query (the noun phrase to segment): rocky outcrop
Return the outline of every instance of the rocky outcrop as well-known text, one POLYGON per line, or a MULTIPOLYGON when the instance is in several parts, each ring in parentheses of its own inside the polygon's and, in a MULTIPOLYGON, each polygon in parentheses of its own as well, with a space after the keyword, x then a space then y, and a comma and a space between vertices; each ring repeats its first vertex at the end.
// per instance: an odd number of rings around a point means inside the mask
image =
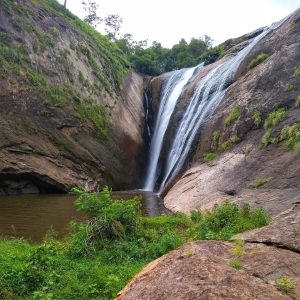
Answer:
POLYGON ((107 39, 88 27, 81 21, 55 2, 48 5, 31 1, 12 1, 4 0, 0 7, 0 155, 0 194, 48 192, 60 192, 67 191, 75 185, 91 190, 107 183, 115 189, 137 188, 143 164, 143 148, 144 114, 143 102, 144 78, 133 71, 129 72, 126 63, 118 51, 107 39))
POLYGON ((239 202, 245 201, 266 207, 271 214, 276 214, 288 208, 294 203, 299 201, 300 164, 296 153, 288 149, 285 144, 285 140, 280 138, 280 132, 285 127, 293 125, 300 121, 300 110, 296 104, 296 100, 300 93, 299 76, 295 72, 295 68, 300 64, 300 11, 298 10, 283 23, 279 28, 265 36, 252 50, 245 58, 240 67, 234 83, 229 87, 223 100, 206 124, 202 128, 194 156, 187 169, 169 191, 165 193, 165 205, 172 210, 188 212, 192 209, 207 209, 216 203, 228 199, 239 202), (273 128, 271 136, 267 144, 262 146, 262 139, 267 130, 263 128, 264 121, 271 112, 275 111, 280 108, 285 108, 288 112, 286 117, 273 128), (248 63, 260 53, 269 53, 269 57, 253 69, 248 70, 248 63), (239 108, 239 114, 236 120, 229 125, 225 125, 225 120, 235 106, 239 108), (203 163, 203 156, 209 152, 217 153, 217 158, 208 164, 203 163), (258 125, 254 124, 253 112, 259 112, 261 119, 258 125), (255 187, 254 183, 261 180, 265 181, 263 186, 255 187), (213 141, 213 134, 218 133, 217 141, 213 141))
POLYGON ((255 299, 296 299, 300 292, 300 276, 299 213, 299 207, 295 207, 277 216, 271 225, 239 235, 232 239, 239 242, 203 241, 189 242, 178 249, 167 254, 147 265, 118 295, 117 300, 142 299, 255 299), (285 282, 286 286, 282 286, 281 282, 285 282), (284 289, 289 284, 291 288, 284 289), (242 240, 247 241, 243 245, 242 240))

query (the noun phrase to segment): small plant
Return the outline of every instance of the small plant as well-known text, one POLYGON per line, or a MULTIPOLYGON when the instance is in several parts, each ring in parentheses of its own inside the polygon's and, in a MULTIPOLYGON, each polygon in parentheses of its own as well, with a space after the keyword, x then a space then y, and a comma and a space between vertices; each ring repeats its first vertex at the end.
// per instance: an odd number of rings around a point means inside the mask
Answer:
POLYGON ((259 188, 263 186, 268 183, 271 179, 272 178, 262 178, 258 179, 253 183, 250 184, 246 187, 254 189, 259 188))
POLYGON ((220 137, 221 134, 219 130, 215 130, 212 135, 212 142, 211 147, 215 149, 217 149, 220 137))
POLYGON ((205 163, 207 163, 213 160, 217 157, 217 154, 213 152, 209 152, 211 153, 208 153, 204 155, 204 159, 203 159, 205 163))
POLYGON ((291 279, 287 276, 282 276, 284 277, 277 278, 275 281, 276 287, 287 294, 293 289, 295 288, 295 285, 291 279))
POLYGON ((49 30, 52 36, 54 37, 58 37, 59 35, 59 30, 55 27, 50 27, 49 30))
POLYGON ((245 252, 243 248, 239 245, 235 246, 231 251, 232 255, 236 257, 242 256, 245 252))
POLYGON ((41 75, 35 72, 30 69, 28 69, 27 72, 27 76, 28 80, 33 86, 40 87, 46 86, 46 82, 45 78, 41 75))
POLYGON ((272 135, 272 128, 269 128, 269 130, 268 128, 262 138, 261 142, 259 146, 259 149, 264 149, 270 142, 272 135))
POLYGON ((225 126, 230 126, 232 124, 239 118, 240 114, 240 108, 237 104, 236 106, 234 106, 232 110, 230 112, 228 116, 226 117, 224 122, 225 126))
POLYGON ((243 263, 235 259, 230 259, 228 265, 229 263, 229 266, 237 270, 241 270, 243 266, 243 263))
POLYGON ((300 75, 300 64, 298 64, 294 69, 294 76, 296 76, 300 75))
POLYGON ((184 250, 184 251, 185 256, 189 256, 188 257, 193 255, 193 249, 192 248, 188 248, 184 250))
POLYGON ((285 141, 284 143, 287 148, 291 150, 292 150, 295 148, 296 144, 300 143, 300 122, 298 122, 294 124, 293 125, 284 127, 281 131, 280 136, 280 140, 284 140, 285 141))
POLYGON ((287 83, 285 86, 284 90, 287 92, 289 92, 297 89, 297 86, 296 85, 291 83, 287 83))
POLYGON ((256 110, 257 111, 254 111, 252 115, 252 119, 257 129, 259 127, 262 121, 262 114, 261 112, 256 110))
POLYGON ((285 119, 288 114, 288 110, 285 108, 280 108, 275 111, 270 113, 267 117, 264 123, 264 128, 267 129, 277 126, 281 121, 285 119))
POLYGON ((292 21, 293 22, 290 22, 288 26, 289 26, 289 30, 291 30, 291 31, 295 29, 296 27, 296 22, 292 21))
POLYGON ((265 60, 271 55, 266 53, 262 53, 258 55, 248 64, 248 70, 249 70, 255 67, 261 63, 265 60))
POLYGON ((40 114, 45 117, 52 117, 53 115, 53 113, 46 109, 45 109, 41 111, 40 114))
POLYGON ((244 151, 245 155, 249 155, 252 151, 253 150, 253 146, 251 145, 247 145, 244 151))
POLYGON ((296 100, 295 105, 296 107, 300 108, 300 95, 299 95, 296 100))
POLYGON ((223 142, 220 146, 220 150, 224 152, 225 151, 229 150, 232 146, 232 142, 230 141, 227 141, 223 142))

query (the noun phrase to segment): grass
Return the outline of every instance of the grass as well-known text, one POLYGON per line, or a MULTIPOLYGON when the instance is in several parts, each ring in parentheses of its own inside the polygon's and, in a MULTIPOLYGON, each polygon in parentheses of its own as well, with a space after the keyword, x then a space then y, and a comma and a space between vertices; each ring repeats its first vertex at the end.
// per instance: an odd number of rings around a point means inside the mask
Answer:
POLYGON ((241 270, 243 266, 243 263, 235 259, 230 259, 228 265, 229 263, 229 266, 237 270, 241 270))
POLYGON ((108 131, 110 123, 109 124, 108 115, 108 108, 104 105, 94 103, 90 101, 86 100, 85 102, 77 104, 75 108, 77 112, 77 116, 82 123, 86 120, 87 120, 91 121, 95 126, 100 137, 103 141, 107 140, 108 136, 108 131))
POLYGON ((300 122, 297 122, 292 125, 284 127, 281 131, 280 135, 280 139, 281 141, 284 140, 284 143, 286 147, 290 150, 291 150, 295 149, 296 145, 300 143, 300 122))
POLYGON ((294 76, 296 76, 300 75, 300 64, 298 64, 294 69, 294 76))
POLYGON ((211 146, 213 149, 217 149, 219 141, 221 134, 220 130, 215 130, 212 135, 212 141, 211 146))
POLYGON ((289 277, 285 276, 278 278, 275 280, 275 284, 277 288, 287 294, 293 289, 295 288, 295 284, 293 282, 289 277))
MULTIPOLYGON (((212 211, 204 213, 193 211, 190 217, 179 213, 164 215, 157 217, 142 217, 140 210, 140 198, 134 198, 127 201, 112 201, 111 192, 106 186, 100 193, 87 193, 78 189, 73 190, 79 196, 75 203, 77 208, 89 216, 89 221, 85 223, 72 223, 72 233, 63 241, 58 241, 49 235, 41 244, 33 245, 21 240, 0 239, 0 298, 9 299, 113 299, 131 278, 147 263, 189 241, 195 239, 223 239, 228 240, 233 234, 257 227, 265 226, 270 219, 262 209, 251 209, 249 205, 240 206, 228 201, 214 207, 212 211)), ((185 256, 190 256, 194 253, 189 249, 185 252, 185 256)))
POLYGON ((248 70, 252 69, 261 63, 265 60, 271 55, 266 53, 262 53, 258 55, 252 60, 251 61, 248 65, 248 70))
POLYGON ((270 113, 267 117, 264 123, 264 127, 266 130, 268 129, 276 126, 286 118, 288 114, 288 110, 285 108, 280 108, 275 111, 270 113))
POLYGON ((224 122, 225 126, 229 126, 233 124, 238 119, 240 115, 240 108, 237 104, 236 106, 234 106, 230 112, 227 117, 226 117, 224 122))
POLYGON ((286 83, 284 90, 287 92, 296 90, 297 88, 297 86, 295 84, 291 83, 286 83))
POLYGON ((205 153, 203 160, 206 164, 207 163, 213 160, 217 157, 217 154, 213 152, 211 152, 206 154, 205 153))
POLYGON ((262 121, 262 114, 261 112, 256 110, 256 112, 255 110, 252 114, 252 119, 254 123, 256 128, 258 128, 260 125, 262 121))
POLYGON ((299 95, 296 100, 295 105, 296 107, 300 108, 300 95, 299 95))
POLYGON ((263 186, 268 183, 271 179, 272 178, 262 178, 258 179, 253 183, 250 184, 246 187, 254 189, 259 188, 263 186))

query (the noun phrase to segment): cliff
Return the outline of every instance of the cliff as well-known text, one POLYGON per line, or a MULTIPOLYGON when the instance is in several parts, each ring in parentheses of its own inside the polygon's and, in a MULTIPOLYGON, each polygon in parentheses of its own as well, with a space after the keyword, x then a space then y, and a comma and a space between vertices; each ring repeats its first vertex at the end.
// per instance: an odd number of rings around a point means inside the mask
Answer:
POLYGON ((139 181, 142 164, 142 157, 144 121, 143 95, 144 85, 144 78, 129 69, 128 64, 117 47, 104 37, 66 10, 55 1, 17 1, 3 0, 0 4, 0 185, 0 194, 55 192, 67 191, 73 186, 80 186, 90 190, 107 183, 115 189, 126 189, 136 187, 139 181))

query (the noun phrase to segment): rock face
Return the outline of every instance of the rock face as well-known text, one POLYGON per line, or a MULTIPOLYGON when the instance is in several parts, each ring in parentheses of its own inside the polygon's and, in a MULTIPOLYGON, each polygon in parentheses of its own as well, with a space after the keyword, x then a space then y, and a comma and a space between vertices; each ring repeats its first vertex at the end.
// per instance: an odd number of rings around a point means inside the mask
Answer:
MULTIPOLYGON (((248 202, 254 206, 264 207, 272 216, 272 223, 265 227, 247 232, 234 237, 232 242, 210 241, 197 241, 186 244, 149 264, 119 293, 117 300, 142 299, 298 299, 300 294, 300 185, 300 162, 297 153, 287 148, 287 142, 282 130, 300 123, 300 110, 296 100, 300 92, 300 74, 294 70, 300 66, 300 9, 283 23, 279 28, 262 39, 245 58, 238 71, 234 82, 229 88, 222 102, 202 129, 195 155, 186 170, 165 195, 165 204, 170 210, 188 213, 193 209, 205 210, 227 199, 240 203, 248 202), (286 115, 270 127, 262 125, 266 119, 271 120, 270 113, 285 107, 286 115), (270 57, 252 69, 248 69, 248 63, 260 53, 268 53, 270 57), (234 107, 238 107, 239 113, 235 120, 226 124, 225 120, 234 107), (203 163, 203 155, 209 152, 217 153, 216 159, 208 163, 203 163), (260 116, 259 122, 255 122, 254 113, 260 116), (239 251, 234 250, 239 246, 239 251)), ((239 39, 230 40, 224 44, 229 53, 242 46, 249 34, 239 39)), ((190 97, 184 94, 178 108, 190 97)), ((299 128, 295 136, 294 141, 299 141, 299 128)), ((164 77, 159 77, 155 83, 162 81, 164 77)), ((180 119, 180 109, 176 111, 180 119)), ((207 72, 209 66, 202 71, 207 72)))
MULTIPOLYGON (((201 131, 196 152, 187 169, 169 191, 166 191, 165 204, 171 210, 188 212, 192 209, 206 209, 219 202, 228 199, 239 202, 247 201, 256 205, 264 205, 272 215, 281 212, 300 200, 299 186, 300 178, 300 163, 296 153, 286 147, 286 141, 282 136, 282 129, 300 123, 300 110, 295 101, 300 94, 300 75, 295 71, 300 62, 300 10, 298 10, 283 23, 279 28, 265 36, 244 59, 240 66, 234 83, 229 87, 223 100, 201 131), (285 108, 289 112, 283 119, 268 130, 262 127, 269 114, 281 108, 285 108), (251 70, 247 66, 251 60, 261 53, 268 53, 269 57, 251 70), (228 125, 225 121, 234 107, 238 107, 239 113, 236 120, 228 125), (210 152, 214 152, 218 155, 216 159, 207 164, 203 163, 203 155, 210 152), (254 124, 254 113, 261 115, 258 124, 254 124), (261 186, 256 187, 254 183, 264 181, 261 186), (267 139, 266 144, 261 143, 267 139), (271 135, 266 138, 266 133, 271 135), (217 136, 214 141, 213 135, 217 136)), ((240 47, 236 45, 233 49, 240 47)))
POLYGON ((167 254, 147 265, 118 295, 117 300, 144 299, 297 299, 300 292, 300 249, 299 204, 275 217, 272 223, 266 227, 244 233, 232 238, 240 242, 200 241, 188 243, 178 249, 167 254), (287 291, 279 283, 283 279, 292 285, 287 291), (238 247, 239 251, 234 251, 238 247))
POLYGON ((31 1, 14 1, 2 0, 0 7, 0 183, 0 194, 51 192, 67 191, 75 185, 91 190, 107 183, 115 189, 137 188, 143 164, 143 148, 144 114, 143 100, 144 78, 129 70, 120 54, 107 39, 94 31, 55 2, 48 5, 31 1))

